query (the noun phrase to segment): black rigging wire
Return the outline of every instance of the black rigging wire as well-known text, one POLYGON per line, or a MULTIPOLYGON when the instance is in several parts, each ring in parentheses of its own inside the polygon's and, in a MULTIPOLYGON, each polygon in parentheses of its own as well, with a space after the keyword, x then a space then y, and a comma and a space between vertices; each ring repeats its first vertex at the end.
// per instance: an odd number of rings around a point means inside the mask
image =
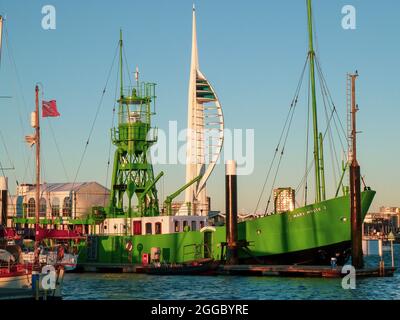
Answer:
MULTIPOLYGON (((323 140, 324 140, 328 131, 329 127, 329 126, 328 124, 323 134, 323 140)), ((303 177, 300 183, 296 189, 296 190, 301 187, 301 186, 304 182, 305 177, 303 177)), ((333 110, 329 118, 328 122, 329 124, 332 120, 334 114, 333 110)), ((309 169, 307 173, 308 176, 308 172, 309 173, 311 169, 309 169)), ((314 165, 314 161, 313 159, 312 165, 314 165)))
MULTIPOLYGON (((346 139, 346 135, 344 132, 343 126, 337 113, 335 106, 331 97, 329 99, 329 90, 321 68, 319 63, 317 59, 317 68, 320 80, 321 85, 321 89, 324 99, 324 103, 326 115, 327 118, 328 119, 325 101, 325 97, 327 100, 329 108, 330 107, 332 114, 331 118, 333 118, 328 121, 327 119, 327 129, 331 127, 331 120, 333 119, 334 125, 342 148, 342 152, 344 153, 346 152, 338 126, 334 116, 336 114, 345 139, 346 139)), ((340 170, 339 160, 334 142, 333 135, 330 129, 329 134, 330 142, 332 143, 331 148, 332 164, 334 172, 335 184, 337 186, 336 174, 335 165, 334 167, 335 162, 333 160, 333 156, 335 156, 337 169, 339 173, 340 170), (333 146, 333 151, 332 149, 333 146)))
POLYGON ((94 119, 91 126, 87 140, 85 144, 83 152, 76 172, 73 183, 72 188, 73 188, 75 184, 81 167, 90 141, 91 136, 93 132, 95 124, 101 108, 106 90, 111 74, 112 70, 114 66, 115 60, 117 56, 119 44, 119 40, 116 48, 114 57, 110 68, 108 74, 106 82, 104 87, 102 91, 101 97, 98 105, 97 108, 94 119))
POLYGON ((326 119, 327 125, 328 139, 330 151, 331 160, 332 164, 333 175, 335 186, 337 185, 337 179, 335 167, 335 162, 339 169, 339 167, 338 160, 335 143, 333 138, 331 125, 331 121, 329 121, 328 109, 327 108, 327 103, 329 103, 326 98, 322 82, 321 83, 321 79, 319 76, 321 93, 324 107, 324 111, 326 119))
POLYGON ((50 119, 48 119, 47 122, 50 128, 50 131, 52 135, 52 139, 53 138, 60 161, 63 168, 64 173, 67 180, 68 181, 70 181, 68 173, 66 169, 65 163, 59 148, 59 145, 56 138, 52 125, 50 119))
MULTIPOLYGON (((324 86, 324 89, 332 107, 332 111, 336 116, 340 126, 340 128, 342 132, 345 139, 346 141, 347 136, 346 131, 345 131, 341 120, 337 112, 337 110, 330 92, 329 87, 328 87, 320 65, 319 59, 316 56, 316 64, 319 75, 320 74, 322 82, 324 86)), ((334 122, 337 132, 339 133, 340 131, 338 127, 335 119, 334 118, 334 122)), ((342 142, 340 135, 339 134, 339 138, 341 142, 343 150, 344 149, 345 149, 342 142)))
MULTIPOLYGON (((115 118, 116 104, 118 88, 119 68, 117 72, 117 77, 116 82, 114 99, 113 114, 112 116, 111 129, 114 125, 115 118)), ((110 136, 109 148, 108 153, 108 157, 106 175, 106 186, 108 185, 109 171, 111 160, 111 154, 112 140, 112 136, 110 136)), ((104 207, 106 203, 106 192, 104 195, 104 207)))
POLYGON ((123 49, 123 53, 125 61, 126 71, 127 69, 128 78, 130 86, 131 88, 132 86, 132 84, 130 74, 129 66, 128 61, 126 56, 125 47, 124 45, 122 48, 123 49))
MULTIPOLYGON (((270 202, 277 177, 281 163, 283 156, 287 140, 290 130, 291 124, 293 119, 295 107, 296 105, 294 107, 291 115, 290 120, 286 133, 283 146, 281 150, 280 156, 276 170, 273 182, 272 183, 271 191, 269 197, 266 208, 265 209, 264 214, 267 214, 270 202)), ((297 102, 297 97, 296 99, 296 104, 297 102)))
MULTIPOLYGON (((27 165, 24 170, 24 173, 22 177, 22 181, 25 181, 26 176, 27 178, 27 173, 31 163, 31 161, 33 157, 33 150, 31 147, 31 152, 29 153, 28 162, 27 160, 27 165)), ((29 171, 31 175, 31 181, 33 181, 33 179, 32 172, 29 171)))
MULTIPOLYGON (((338 114, 330 92, 323 74, 319 59, 317 58, 317 54, 314 54, 315 58, 317 71, 318 76, 324 105, 327 124, 326 128, 323 134, 323 142, 329 129, 330 146, 332 161, 332 165, 334 173, 335 180, 336 182, 335 162, 333 158, 335 156, 336 160, 336 164, 339 168, 337 152, 332 134, 331 125, 332 119, 338 134, 339 140, 343 150, 344 150, 344 147, 338 126, 337 121, 339 124, 345 140, 347 135, 344 130, 343 125, 338 114), (328 114, 327 106, 330 108, 331 114, 328 118, 328 114)), ((305 197, 305 206, 307 203, 307 179, 308 175, 315 163, 313 159, 309 166, 307 169, 308 149, 308 137, 307 137, 306 160, 306 170, 305 174, 296 189, 296 193, 300 189, 303 184, 305 184, 305 189, 304 193, 305 197)), ((318 51, 318 40, 317 36, 315 19, 313 14, 312 18, 314 27, 313 30, 313 35, 315 42, 316 51, 318 51)), ((307 118, 309 121, 309 110, 307 118)), ((309 132, 307 127, 307 136, 309 132)), ((309 102, 308 105, 309 108, 309 102)))
MULTIPOLYGON (((20 92, 22 100, 22 106, 24 110, 22 111, 26 114, 28 114, 26 102, 23 92, 21 78, 20 78, 16 62, 13 53, 12 47, 10 43, 8 30, 6 22, 4 25, 5 41, 8 56, 10 63, 14 70, 16 78, 17 85, 19 88, 19 90, 16 90, 20 92)), ((17 103, 18 108, 17 108, 20 126, 21 128, 21 132, 25 132, 25 127, 26 123, 24 126, 25 121, 21 120, 23 119, 21 112, 21 109, 19 103, 17 103)), ((23 154, 22 159, 25 169, 29 164, 28 162, 27 164, 27 159, 26 150, 22 147, 23 152, 21 153, 23 154)), ((33 176, 31 171, 31 178, 33 181, 33 176)), ((14 84, 13 85, 13 86, 15 90, 14 84)), ((18 182, 17 179, 16 182, 18 182)))
MULTIPOLYGON (((256 210, 257 211, 265 190, 266 185, 267 183, 272 169, 277 155, 282 141, 283 136, 284 136, 289 119, 292 119, 291 115, 297 103, 299 93, 305 72, 309 57, 307 56, 306 60, 304 64, 302 72, 298 83, 296 89, 294 97, 292 100, 288 113, 286 117, 284 125, 279 138, 278 143, 275 149, 274 155, 267 172, 266 178, 263 184, 262 190, 259 196, 256 206, 254 210, 254 214, 256 214, 256 210)), ((282 156, 283 149, 281 152, 281 158, 282 156)))
MULTIPOLYGON (((315 54, 315 58, 317 70, 319 77, 321 92, 323 99, 325 111, 327 122, 327 127, 329 127, 331 122, 328 118, 326 107, 327 106, 326 101, 331 109, 332 113, 335 113, 339 123, 342 130, 343 135, 346 140, 346 134, 343 127, 342 123, 338 114, 327 84, 322 69, 320 60, 319 55, 315 54)), ((340 171, 340 165, 339 165, 337 152, 331 130, 329 130, 329 142, 333 173, 333 176, 335 181, 335 185, 337 185, 337 180, 335 164, 339 173, 340 171), (335 163, 334 158, 336 161, 335 163)), ((345 153, 345 150, 338 126, 335 117, 333 120, 343 152, 345 153)), ((317 25, 315 22, 315 17, 313 14, 314 35, 316 46, 318 51, 317 25)))
MULTIPOLYGON (((1 130, 0 131, 0 137, 2 141, 3 146, 7 156, 9 162, 11 166, 10 170, 11 169, 14 170, 15 168, 15 166, 10 156, 10 154, 7 147, 4 136, 1 130)), ((14 171, 15 180, 17 181, 17 178, 14 171)), ((1 167, 3 170, 3 166, 0 165, 0 169, 1 167)))

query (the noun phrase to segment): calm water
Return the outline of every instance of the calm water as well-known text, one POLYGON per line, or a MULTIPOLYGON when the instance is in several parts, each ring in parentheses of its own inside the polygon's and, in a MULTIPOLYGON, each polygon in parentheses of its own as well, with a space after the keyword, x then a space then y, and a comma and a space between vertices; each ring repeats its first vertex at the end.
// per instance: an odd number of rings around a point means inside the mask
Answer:
MULTIPOLYGON (((193 299, 230 299, 271 300, 275 299, 286 300, 327 299, 386 299, 400 299, 400 270, 393 277, 385 278, 377 278, 357 279, 355 290, 343 290, 341 284, 341 279, 299 278, 255 277, 223 276, 208 277, 204 276, 154 276, 138 274, 67 274, 65 279, 63 292, 65 300, 77 299, 81 300, 88 299, 172 299, 176 300, 193 299)), ((377 266, 380 257, 369 255, 366 259, 366 265, 377 266)), ((400 266, 400 245, 395 245, 395 265, 400 266)), ((386 266, 391 266, 391 252, 384 252, 386 266)))

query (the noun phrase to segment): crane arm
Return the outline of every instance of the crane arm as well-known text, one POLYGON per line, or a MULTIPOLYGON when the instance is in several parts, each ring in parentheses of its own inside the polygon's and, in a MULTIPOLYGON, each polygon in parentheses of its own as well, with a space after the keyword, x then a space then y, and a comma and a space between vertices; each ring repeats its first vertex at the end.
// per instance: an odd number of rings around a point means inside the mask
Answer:
POLYGON ((167 208, 167 215, 170 215, 172 210, 171 209, 172 200, 176 198, 178 196, 185 190, 193 184, 199 181, 202 177, 202 175, 199 175, 189 182, 187 183, 175 192, 168 196, 167 196, 165 201, 164 202, 167 208))
POLYGON ((147 187, 146 188, 140 196, 140 200, 142 201, 147 194, 159 180, 164 174, 164 173, 165 172, 161 171, 150 185, 147 187))

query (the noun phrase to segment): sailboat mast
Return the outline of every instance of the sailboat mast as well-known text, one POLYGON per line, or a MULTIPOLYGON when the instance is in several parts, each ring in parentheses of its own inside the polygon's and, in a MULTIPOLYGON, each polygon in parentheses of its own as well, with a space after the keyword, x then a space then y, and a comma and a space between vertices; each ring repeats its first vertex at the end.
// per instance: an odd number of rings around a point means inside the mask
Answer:
POLYGON ((318 128, 317 111, 316 100, 315 77, 315 65, 314 67, 315 54, 313 46, 313 34, 312 17, 311 0, 307 0, 308 18, 309 45, 309 51, 310 75, 311 87, 312 103, 313 123, 314 145, 314 151, 315 175, 315 179, 316 197, 315 202, 321 202, 321 186, 320 171, 319 152, 319 143, 318 134, 319 136, 318 128))
POLYGON ((35 204, 35 262, 39 262, 36 259, 38 255, 37 249, 39 245, 38 237, 39 227, 40 200, 40 127, 39 116, 40 118, 39 111, 39 88, 36 84, 35 91, 35 135, 36 157, 36 185, 35 204))

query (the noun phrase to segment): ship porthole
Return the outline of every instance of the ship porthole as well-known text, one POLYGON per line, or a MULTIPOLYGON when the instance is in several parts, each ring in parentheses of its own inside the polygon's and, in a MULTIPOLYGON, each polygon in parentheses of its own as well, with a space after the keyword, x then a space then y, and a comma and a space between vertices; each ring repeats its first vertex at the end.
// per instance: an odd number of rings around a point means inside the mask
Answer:
POLYGON ((346 222, 347 220, 347 218, 346 217, 342 217, 341 220, 342 222, 346 222))
POLYGON ((259 229, 257 229, 257 235, 260 235, 261 234, 261 230, 259 229))

